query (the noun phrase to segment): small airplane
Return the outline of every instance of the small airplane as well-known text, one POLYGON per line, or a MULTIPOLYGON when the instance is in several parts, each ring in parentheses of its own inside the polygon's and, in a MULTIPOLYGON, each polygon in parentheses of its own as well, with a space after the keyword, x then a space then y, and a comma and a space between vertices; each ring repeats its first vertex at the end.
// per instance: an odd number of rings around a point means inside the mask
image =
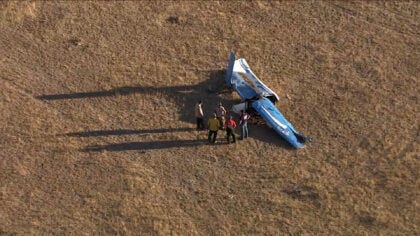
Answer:
POLYGON ((270 127, 274 129, 277 133, 294 147, 299 148, 303 147, 303 143, 307 141, 312 141, 312 138, 308 137, 297 132, 289 121, 282 114, 275 105, 275 102, 279 101, 279 96, 275 93, 262 82, 258 78, 251 69, 244 58, 235 59, 235 53, 231 51, 225 80, 228 86, 234 89, 238 93, 242 100, 242 103, 233 106, 232 110, 237 113, 243 110, 260 115, 267 123, 270 127))

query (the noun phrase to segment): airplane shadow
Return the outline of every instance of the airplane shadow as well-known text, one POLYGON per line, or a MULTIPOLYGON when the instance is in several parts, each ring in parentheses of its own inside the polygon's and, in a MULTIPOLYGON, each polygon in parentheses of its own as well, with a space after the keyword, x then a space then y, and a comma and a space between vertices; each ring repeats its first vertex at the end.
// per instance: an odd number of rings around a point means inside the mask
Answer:
MULTIPOLYGON (((295 150, 287 141, 282 138, 272 129, 266 125, 254 124, 248 124, 248 128, 250 137, 255 138, 266 143, 270 143, 287 150, 295 150)), ((239 127, 237 130, 238 136, 239 137, 241 132, 239 127)))
POLYGON ((205 118, 208 118, 214 110, 219 102, 222 102, 227 109, 236 103, 232 98, 231 92, 224 83, 225 70, 212 70, 210 71, 201 71, 201 77, 208 77, 208 79, 195 85, 175 86, 153 87, 155 86, 131 86, 119 87, 111 90, 60 94, 49 94, 37 96, 36 98, 45 101, 69 100, 80 99, 94 98, 109 97, 126 96, 134 94, 157 94, 166 96, 172 100, 174 100, 180 109, 180 119, 186 122, 195 123, 194 112, 194 106, 197 101, 202 100, 205 114, 205 118), (223 95, 227 94, 228 98, 219 95, 223 95))
MULTIPOLYGON (((212 70, 197 72, 203 74, 199 77, 208 77, 208 79, 200 83, 194 85, 157 87, 149 86, 131 86, 119 87, 111 90, 71 93, 57 94, 47 94, 36 97, 42 101, 53 102, 59 100, 69 100, 108 97, 127 96, 133 94, 157 94, 166 96, 176 103, 180 111, 179 116, 181 121, 195 124, 194 111, 194 106, 197 101, 203 100, 203 108, 205 115, 205 120, 210 117, 219 102, 223 103, 225 107, 229 109, 233 104, 237 104, 240 101, 233 98, 232 90, 226 87, 224 79, 225 77, 225 70, 212 70)), ((119 135, 142 134, 168 132, 183 132, 192 131, 192 128, 177 128, 173 129, 161 128, 163 129, 137 130, 128 129, 106 130, 99 130, 68 133, 67 136, 76 137, 93 137, 119 135)), ((108 145, 105 149, 114 151, 121 150, 133 150, 165 148, 182 145, 187 146, 192 146, 197 145, 201 142, 190 140, 179 141, 160 141, 147 143, 125 143, 108 145)), ((251 136, 265 142, 271 143, 283 148, 290 149, 289 145, 271 129, 265 126, 260 126, 249 125, 250 133, 251 136)), ((237 129, 238 137, 241 131, 237 129)), ((89 149, 85 150, 96 150, 95 148, 89 149)), ((239 118, 235 113, 234 117, 239 118)))

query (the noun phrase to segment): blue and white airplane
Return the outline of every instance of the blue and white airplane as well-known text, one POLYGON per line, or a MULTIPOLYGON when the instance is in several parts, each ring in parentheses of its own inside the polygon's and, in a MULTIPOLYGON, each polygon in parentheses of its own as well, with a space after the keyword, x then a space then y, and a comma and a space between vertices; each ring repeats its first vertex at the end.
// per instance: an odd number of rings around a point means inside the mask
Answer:
POLYGON ((241 97, 243 102, 237 105, 233 106, 232 110, 238 112, 241 110, 247 110, 252 109, 262 117, 267 123, 273 129, 282 137, 294 147, 299 148, 303 147, 303 143, 306 141, 313 141, 310 137, 305 136, 296 131, 292 125, 282 114, 275 105, 275 102, 279 100, 279 96, 269 88, 261 81, 257 77, 252 71, 244 58, 238 59, 236 61, 234 52, 231 51, 226 76, 226 83, 236 91, 241 97))

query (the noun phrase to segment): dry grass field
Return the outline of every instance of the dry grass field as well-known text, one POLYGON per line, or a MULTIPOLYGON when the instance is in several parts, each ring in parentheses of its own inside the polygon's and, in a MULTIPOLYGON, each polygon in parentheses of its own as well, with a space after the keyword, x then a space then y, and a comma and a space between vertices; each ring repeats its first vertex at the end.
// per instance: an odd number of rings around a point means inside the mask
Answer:
POLYGON ((147 235, 419 235, 419 209, 419 145, 420 3, 413 1, 364 1, 360 2, 336 1, 158 1, 129 2, 81 1, 1 1, 0 6, 0 234, 147 235), (297 129, 316 140, 299 150, 292 149, 268 127, 251 125, 249 139, 235 144, 207 145, 205 131, 195 131, 193 104, 201 98, 207 118, 219 100, 229 107, 240 100, 234 92, 214 93, 208 90, 222 89, 226 64, 230 50, 245 58, 258 76, 282 97, 278 107, 297 129))

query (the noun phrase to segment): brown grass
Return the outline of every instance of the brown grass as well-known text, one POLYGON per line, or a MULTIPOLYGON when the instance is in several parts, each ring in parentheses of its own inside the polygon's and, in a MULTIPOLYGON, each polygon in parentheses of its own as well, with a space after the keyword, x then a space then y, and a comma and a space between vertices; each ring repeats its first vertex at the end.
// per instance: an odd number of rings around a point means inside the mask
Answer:
POLYGON ((2 132, 0 140, 0 234, 216 234, 404 235, 418 235, 419 151, 418 79, 420 55, 419 4, 415 2, 278 2, 274 1, 220 2, 92 2, 6 1, 0 3, 0 101, 2 132), (316 139, 302 150, 292 150, 268 127, 250 126, 251 138, 235 145, 205 145, 206 132, 194 132, 193 104, 198 99, 203 99, 206 116, 210 113, 217 102, 222 101, 229 107, 238 101, 237 95, 228 93, 210 93, 206 90, 221 87, 228 55, 230 49, 245 57, 259 77, 283 98, 278 106, 298 130, 316 139))

